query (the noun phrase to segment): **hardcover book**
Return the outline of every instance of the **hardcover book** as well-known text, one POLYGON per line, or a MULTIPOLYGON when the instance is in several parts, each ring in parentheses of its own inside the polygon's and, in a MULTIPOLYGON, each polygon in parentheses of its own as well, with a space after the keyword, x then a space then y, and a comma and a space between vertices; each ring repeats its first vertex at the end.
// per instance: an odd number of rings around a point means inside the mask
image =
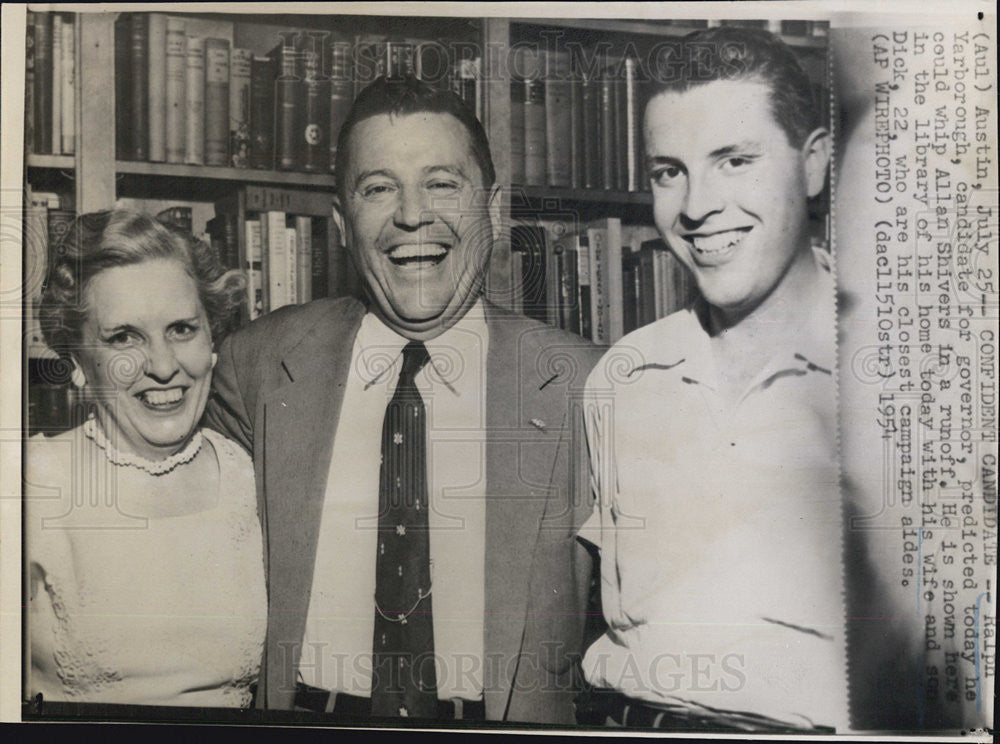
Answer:
POLYGON ((249 167, 250 131, 250 93, 253 55, 248 49, 233 48, 230 55, 229 112, 229 141, 230 163, 233 167, 244 168, 249 167))
POLYGON ((165 41, 165 143, 166 163, 183 163, 186 155, 187 102, 186 97, 187 65, 186 32, 184 19, 171 16, 167 18, 165 41))
POLYGON ((186 38, 186 50, 185 69, 186 73, 185 96, 185 163, 200 165, 205 164, 205 38, 189 34, 186 38))
POLYGON ((205 43, 205 165, 225 166, 229 164, 229 78, 230 66, 229 41, 209 37, 205 43))
POLYGON ((148 18, 148 38, 147 83, 149 142, 148 160, 162 163, 166 158, 166 50, 167 16, 160 13, 143 14, 148 18))
POLYGON ((251 62, 250 147, 249 163, 251 167, 261 169, 270 169, 274 167, 275 82, 277 75, 277 69, 275 61, 268 57, 255 56, 251 62))

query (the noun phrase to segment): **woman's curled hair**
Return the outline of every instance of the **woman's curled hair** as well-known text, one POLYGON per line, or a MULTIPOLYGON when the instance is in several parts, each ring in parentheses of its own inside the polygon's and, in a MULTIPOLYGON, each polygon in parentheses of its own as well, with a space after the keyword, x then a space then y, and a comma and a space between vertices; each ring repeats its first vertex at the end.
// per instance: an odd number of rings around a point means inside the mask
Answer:
POLYGON ((182 230, 163 223, 148 215, 124 210, 109 210, 82 215, 76 219, 58 246, 50 246, 50 264, 39 313, 43 336, 50 347, 63 357, 79 345, 87 311, 85 293, 91 281, 104 270, 137 264, 154 259, 177 260, 196 283, 199 296, 208 318, 214 344, 218 344, 230 329, 246 292, 246 278, 237 270, 225 270, 216 254, 208 245, 182 230))

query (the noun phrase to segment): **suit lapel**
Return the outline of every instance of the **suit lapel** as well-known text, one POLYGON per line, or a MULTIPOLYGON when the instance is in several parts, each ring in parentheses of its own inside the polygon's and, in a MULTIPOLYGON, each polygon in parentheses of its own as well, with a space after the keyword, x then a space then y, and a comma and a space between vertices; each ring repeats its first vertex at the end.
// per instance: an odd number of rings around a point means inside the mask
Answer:
MULTIPOLYGON (((484 645, 487 659, 500 659, 500 666, 486 682, 485 700, 488 720, 501 720, 505 717, 516 667, 513 662, 520 650, 524 632, 528 598, 528 577, 551 477, 554 448, 538 442, 546 436, 529 423, 532 417, 545 417, 544 396, 538 391, 541 383, 535 364, 538 350, 529 324, 486 303, 489 338, 487 361, 487 424, 485 582, 486 611, 484 645)), ((546 438, 552 442, 559 438, 555 435, 546 438)))
POLYGON ((269 600, 267 693, 270 707, 290 707, 312 584, 318 535, 330 461, 354 342, 364 309, 354 305, 346 312, 329 318, 329 322, 315 328, 281 361, 288 383, 270 391, 265 397, 263 414, 264 470, 263 476, 266 508, 269 600))

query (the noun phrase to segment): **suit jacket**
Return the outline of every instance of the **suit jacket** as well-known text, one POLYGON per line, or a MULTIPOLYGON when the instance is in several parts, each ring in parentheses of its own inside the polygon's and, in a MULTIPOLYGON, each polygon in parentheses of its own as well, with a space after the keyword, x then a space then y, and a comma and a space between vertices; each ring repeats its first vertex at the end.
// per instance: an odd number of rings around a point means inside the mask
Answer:
MULTIPOLYGON (((484 684, 487 719, 573 724, 574 662, 580 655, 590 561, 574 534, 591 510, 577 400, 600 350, 585 340, 488 304, 487 406, 484 684)), ((221 346, 205 423, 241 443, 254 456, 259 510, 265 534, 265 563, 269 592, 268 630, 257 704, 270 709, 292 709, 300 649, 309 603, 321 513, 336 430, 353 344, 366 308, 354 298, 337 298, 281 309, 258 320, 227 339, 221 346)))

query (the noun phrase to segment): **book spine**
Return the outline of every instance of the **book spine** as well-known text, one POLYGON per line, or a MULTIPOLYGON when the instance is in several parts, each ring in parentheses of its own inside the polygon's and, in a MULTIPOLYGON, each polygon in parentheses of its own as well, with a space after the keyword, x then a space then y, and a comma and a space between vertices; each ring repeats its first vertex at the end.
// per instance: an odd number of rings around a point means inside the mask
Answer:
POLYGON ((385 49, 387 64, 387 77, 398 77, 413 76, 415 72, 415 64, 413 58, 413 45, 405 40, 397 39, 388 39, 385 45, 385 49))
POLYGON ((331 171, 335 171, 339 133, 353 102, 352 59, 352 49, 349 43, 337 40, 328 47, 330 96, 328 133, 329 141, 329 159, 328 164, 331 171))
POLYGON ((28 10, 26 14, 25 61, 25 91, 24 124, 24 137, 25 153, 30 152, 34 149, 35 141, 35 104, 34 97, 35 75, 35 13, 28 10))
POLYGON ((600 114, 599 125, 600 132, 599 145, 601 172, 601 188, 612 191, 616 186, 616 174, 615 151, 616 150, 614 81, 609 74, 605 73, 599 81, 600 91, 598 110, 600 114))
POLYGON ((278 46, 271 54, 277 60, 278 72, 275 88, 275 162, 278 169, 285 170, 296 170, 299 165, 299 153, 297 147, 299 127, 298 122, 301 109, 299 101, 302 81, 298 73, 296 61, 297 56, 294 48, 289 41, 278 46))
POLYGON ((634 58, 628 56, 625 61, 626 129, 627 190, 631 192, 640 191, 641 182, 641 164, 640 141, 641 113, 638 109, 639 103, 637 72, 638 61, 634 58))
POLYGON ((693 276, 686 266, 679 261, 672 253, 670 257, 674 267, 676 290, 675 308, 678 310, 683 309, 693 302, 698 295, 698 290, 696 282, 693 276))
POLYGON ((286 282, 285 296, 286 304, 296 304, 298 293, 298 241, 296 228, 286 227, 285 232, 285 248, 286 282))
POLYGON ((63 154, 74 154, 75 148, 75 23, 72 15, 68 14, 63 17, 61 72, 62 70, 61 107, 62 118, 61 127, 61 149, 63 154))
POLYGON ((560 325, 563 329, 575 334, 580 334, 581 330, 579 310, 578 257, 576 249, 566 246, 563 251, 563 259, 561 263, 560 284, 561 295, 560 299, 561 319, 560 325))
POLYGON ((354 59, 354 91, 352 95, 352 99, 379 76, 384 76, 388 74, 387 43, 383 37, 376 35, 360 34, 355 36, 355 41, 353 53, 354 59))
POLYGON ((165 43, 165 149, 166 161, 170 163, 184 163, 186 152, 186 29, 184 20, 180 18, 168 17, 166 30, 165 43))
POLYGON ((330 149, 329 139, 330 107, 330 84, 323 72, 321 65, 320 50, 314 47, 304 53, 303 66, 303 86, 304 108, 299 136, 299 147, 303 153, 302 168, 310 172, 324 172, 328 170, 330 149))
POLYGON ((480 58, 464 58, 456 60, 453 66, 452 81, 452 89, 466 104, 470 110, 478 114, 478 89, 477 82, 479 78, 480 58))
POLYGON ((540 247, 543 258, 545 286, 545 316, 541 320, 554 327, 560 327, 561 308, 560 281, 561 268, 560 267, 561 253, 556 253, 557 242, 552 236, 551 225, 545 224, 539 235, 542 242, 540 247))
POLYGON ((582 81, 578 75, 571 71, 570 90, 570 162, 571 166, 570 181, 570 187, 577 189, 584 187, 584 176, 586 151, 584 149, 584 115, 582 81))
POLYGON ((130 51, 132 78, 131 113, 131 125, 132 155, 134 159, 142 161, 149 159, 149 108, 148 85, 148 33, 149 13, 132 13, 130 18, 131 38, 130 51))
POLYGON ((610 308, 607 287, 607 258, 606 254, 607 232, 599 228, 588 228, 587 235, 590 251, 592 339, 595 343, 606 345, 610 344, 609 321, 610 308))
POLYGON ((591 303, 591 281, 590 254, 589 244, 586 235, 581 233, 575 236, 576 245, 575 250, 577 261, 577 310, 580 335, 592 340, 591 303))
POLYGON ((52 101, 51 108, 52 152, 56 154, 61 153, 62 137, 62 77, 63 65, 63 23, 61 14, 52 14, 52 101))
POLYGON ((229 133, 229 42, 221 39, 210 38, 205 40, 205 161, 207 165, 225 166, 229 164, 228 155, 229 133))
POLYGON ((525 84, 522 78, 516 77, 511 80, 510 86, 511 110, 510 124, 511 134, 510 163, 510 177, 513 184, 525 184, 525 118, 524 114, 525 84))
POLYGON ((657 319, 656 294, 656 281, 654 260, 656 252, 650 248, 639 251, 639 280, 638 284, 639 298, 639 326, 643 326, 653 322, 657 319))
POLYGON ((654 274, 655 312, 655 317, 657 320, 664 317, 667 312, 667 302, 666 291, 667 287, 666 278, 666 264, 663 250, 656 250, 653 255, 654 274))
POLYGON ((568 53, 551 51, 544 54, 546 72, 543 84, 544 89, 546 174, 548 186, 570 187, 572 179, 571 131, 572 123, 572 116, 570 70, 570 59, 568 53))
POLYGON ((615 139, 613 160, 615 167, 615 189, 621 191, 628 191, 628 145, 627 106, 626 87, 623 75, 616 73, 613 83, 614 99, 615 139))
POLYGON ((122 12, 116 20, 114 33, 115 37, 115 125, 116 159, 121 160, 131 160, 133 156, 131 145, 131 84, 132 70, 130 62, 130 14, 122 12))
POLYGON ((222 215, 220 225, 222 249, 220 253, 220 260, 227 269, 240 268, 239 255, 240 251, 238 227, 238 213, 229 212, 222 215))
POLYGON ((582 134, 583 188, 592 189, 599 189, 603 186, 601 167, 602 163, 601 154, 600 122, 601 118, 600 99, 600 91, 597 82, 585 75, 581 80, 582 134))
POLYGON ((546 185, 546 113, 544 84, 536 69, 531 71, 535 77, 525 77, 524 127, 525 137, 525 183, 531 185, 546 185))
POLYGON ((609 343, 615 343, 624 335, 622 261, 623 255, 622 250, 621 223, 619 218, 606 218, 607 238, 606 250, 607 262, 607 288, 609 308, 609 343))
POLYGON ((35 14, 35 76, 34 80, 35 132, 34 152, 40 154, 48 154, 52 152, 52 118, 53 94, 52 83, 53 67, 52 14, 46 12, 35 14))
POLYGON ((229 148, 231 166, 239 168, 249 167, 250 90, 252 70, 252 53, 248 49, 234 48, 231 53, 230 60, 229 105, 229 148))
POLYGON ((296 288, 295 301, 300 304, 312 301, 312 281, 313 277, 312 264, 312 218, 300 215, 295 217, 295 225, 294 232, 296 236, 295 254, 296 258, 296 288))
POLYGON ((25 257, 24 275, 26 284, 24 305, 25 315, 25 327, 29 346, 36 347, 44 345, 37 313, 37 304, 40 299, 45 278, 47 274, 48 247, 47 232, 48 215, 47 202, 43 199, 36 198, 28 185, 26 189, 26 202, 29 206, 26 210, 24 235, 25 257))
POLYGON ((259 219, 248 219, 245 226, 247 243, 246 250, 246 270, 249 282, 248 293, 248 311, 251 321, 264 313, 262 258, 262 245, 261 224, 259 219))
POLYGON ((162 163, 166 158, 166 45, 167 16, 159 13, 150 13, 148 17, 148 87, 147 91, 149 124, 149 160, 162 163))
POLYGON ((261 215, 262 225, 261 229, 265 252, 265 270, 267 282, 268 313, 289 303, 287 282, 289 273, 287 257, 286 217, 284 212, 272 211, 261 215))
POLYGON ((331 220, 328 218, 318 220, 311 227, 309 246, 311 252, 310 267, 311 280, 310 285, 311 299, 319 299, 329 296, 328 279, 330 257, 328 251, 327 223, 331 220))
POLYGON ((188 35, 186 41, 185 127, 185 163, 200 165, 205 164, 205 49, 204 40, 201 36, 188 35))
POLYGON ((261 257, 260 261, 262 281, 261 291, 262 295, 262 313, 270 313, 272 300, 270 275, 271 271, 271 258, 269 244, 270 234, 268 213, 261 212, 258 217, 260 225, 260 247, 261 257))
POLYGON ((638 304, 637 281, 637 256, 633 254, 623 256, 622 273, 622 299, 623 335, 636 329, 638 322, 637 308, 638 304))
POLYGON ((273 61, 266 57, 254 57, 251 64, 250 147, 250 167, 261 169, 272 169, 274 165, 274 129, 275 85, 276 71, 273 61))

